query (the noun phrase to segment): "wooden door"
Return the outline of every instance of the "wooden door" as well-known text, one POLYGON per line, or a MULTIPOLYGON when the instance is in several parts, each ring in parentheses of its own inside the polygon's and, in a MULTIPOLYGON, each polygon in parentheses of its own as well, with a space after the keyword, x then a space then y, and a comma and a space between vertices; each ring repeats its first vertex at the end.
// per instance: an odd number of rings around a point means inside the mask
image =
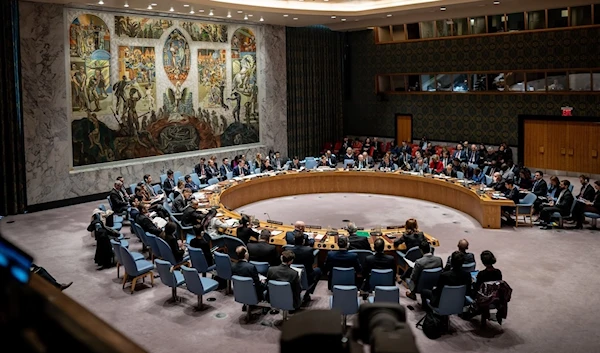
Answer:
POLYGON ((547 151, 545 155, 546 166, 543 168, 555 170, 567 170, 568 162, 567 156, 568 150, 568 123, 561 121, 547 121, 547 151))
POLYGON ((570 122, 568 126, 568 139, 566 151, 567 167, 565 170, 585 173, 589 174, 591 173, 596 174, 600 173, 600 164, 598 164, 598 148, 600 137, 600 124, 596 123, 570 122))
POLYGON ((407 141, 410 145, 412 142, 412 115, 396 115, 396 141, 397 145, 400 145, 402 141, 407 141))
POLYGON ((532 168, 537 168, 544 169, 546 164, 545 157, 548 153, 547 148, 547 122, 539 120, 526 120, 524 123, 524 147, 523 157, 524 159, 523 164, 532 168))

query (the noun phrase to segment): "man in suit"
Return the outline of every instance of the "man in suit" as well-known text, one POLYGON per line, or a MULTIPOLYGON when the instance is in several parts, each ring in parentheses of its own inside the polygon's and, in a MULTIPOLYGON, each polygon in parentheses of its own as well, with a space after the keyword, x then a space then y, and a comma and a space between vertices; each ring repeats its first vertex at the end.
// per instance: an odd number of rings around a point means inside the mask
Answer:
MULTIPOLYGON (((515 205, 519 203, 519 193, 518 189, 514 185, 514 181, 511 179, 507 179, 505 182, 505 189, 504 195, 507 200, 513 201, 515 205)), ((506 223, 509 225, 515 225, 516 221, 512 219, 512 213, 515 209, 515 206, 502 206, 501 211, 506 218, 506 223)))
MULTIPOLYGON (((465 239, 460 239, 457 246, 459 252, 463 253, 464 257, 464 262, 465 264, 470 263, 474 263, 476 262, 475 257, 473 253, 467 252, 469 244, 469 242, 465 239)), ((447 260, 446 265, 444 268, 445 272, 446 271, 450 270, 452 267, 451 261, 452 255, 450 255, 447 260)))
POLYGON ((424 162, 424 161, 422 157, 419 157, 413 168, 413 171, 416 172, 429 173, 429 168, 424 162))
POLYGON ((447 164, 442 174, 448 177, 454 178, 458 177, 457 176, 456 170, 453 168, 453 164, 447 164))
POLYGON ((238 164, 234 169, 233 167, 233 176, 236 177, 240 177, 245 176, 250 174, 250 173, 245 164, 245 162, 244 160, 240 160, 238 164))
POLYGON ((249 258, 249 252, 247 248, 243 246, 238 246, 236 249, 236 253, 238 261, 232 264, 232 275, 252 278, 258 300, 262 301, 264 297, 265 285, 261 281, 259 277, 259 273, 254 265, 248 262, 249 258))
POLYGON ((581 188, 579 193, 577 197, 577 199, 584 199, 588 201, 593 201, 595 196, 595 192, 594 188, 589 182, 589 177, 583 174, 578 177, 580 178, 579 179, 581 184, 581 188))
POLYGON ((502 193, 506 192, 506 188, 505 181, 502 177, 502 174, 499 172, 494 172, 492 179, 492 183, 488 186, 490 187, 494 189, 494 190, 502 193))
POLYGON ((326 274, 328 274, 328 288, 331 289, 332 287, 332 271, 334 267, 354 268, 356 275, 362 271, 362 267, 359 261, 357 254, 348 252, 348 238, 339 235, 337 243, 340 250, 336 251, 329 251, 324 265, 324 269, 326 274))
POLYGON ((463 150, 463 146, 462 144, 458 144, 452 156, 452 157, 460 160, 460 162, 466 162, 467 160, 467 155, 465 151, 463 150))
POLYGON ((110 191, 109 196, 111 207, 115 213, 121 213, 127 211, 129 204, 125 195, 123 191, 124 188, 122 182, 118 181, 115 181, 113 189, 110 191))
POLYGON ((176 185, 175 181, 174 180, 174 173, 170 168, 167 172, 167 177, 163 183, 162 187, 164 191, 167 196, 173 191, 176 185))
POLYGON ((184 212, 184 211, 187 206, 189 201, 192 194, 192 190, 188 188, 184 188, 182 192, 174 199, 172 208, 174 213, 180 213, 184 212))
POLYGON ((410 290, 406 292, 406 296, 411 299, 416 300, 416 294, 413 292, 417 285, 420 278, 421 274, 424 269, 431 269, 441 267, 443 266, 441 258, 432 254, 430 245, 427 241, 423 241, 419 246, 420 249, 423 254, 423 256, 415 261, 410 278, 408 283, 410 290))
POLYGON ((470 168, 475 168, 479 166, 480 155, 477 146, 473 143, 470 150, 467 154, 467 162, 470 168))
POLYGON ((204 214, 197 209, 201 206, 198 201, 194 199, 190 203, 183 211, 183 214, 181 218, 181 222, 183 226, 193 226, 201 223, 204 218, 204 214))
POLYGON ((385 245, 383 239, 379 238, 374 242, 375 255, 368 255, 365 260, 365 266, 363 269, 362 275, 364 280, 362 289, 365 291, 369 291, 375 288, 370 288, 369 281, 372 268, 373 269, 391 269, 393 272, 393 277, 395 280, 396 274, 396 262, 393 256, 383 254, 385 245))
POLYGON ((543 178, 543 172, 539 170, 535 172, 535 181, 532 187, 531 192, 535 194, 536 196, 541 197, 546 197, 548 193, 548 187, 546 182, 543 178))
POLYGON ((139 213, 135 220, 136 223, 142 228, 144 232, 147 232, 157 236, 161 234, 162 230, 156 226, 150 218, 148 208, 145 204, 140 204, 138 207, 139 213))
POLYGON ((216 168, 213 160, 209 160, 208 162, 208 166, 206 168, 206 176, 207 180, 213 178, 220 178, 220 173, 218 169, 216 168))
POLYGON ((313 254, 313 248, 305 245, 305 240, 302 234, 296 233, 294 240, 294 246, 290 250, 294 252, 295 256, 294 264, 303 265, 305 269, 307 277, 308 287, 303 298, 303 302, 307 302, 311 300, 310 295, 314 293, 316 287, 321 276, 321 269, 317 267, 313 269, 313 265, 315 261, 315 257, 313 254))
POLYGON ((290 232, 286 232, 286 243, 289 245, 294 245, 295 243, 295 238, 296 234, 302 234, 305 240, 305 244, 312 247, 314 243, 314 239, 311 235, 311 237, 304 233, 305 231, 305 223, 302 221, 296 221, 294 224, 294 231, 290 232))
POLYGON ((572 193, 568 189, 571 183, 567 180, 561 180, 559 186, 559 191, 558 197, 556 202, 552 201, 549 202, 549 206, 542 208, 540 213, 540 217, 542 229, 553 229, 549 224, 550 223, 551 215, 555 212, 559 212, 563 216, 570 214, 572 204, 574 200, 572 193))
POLYGON ((267 280, 273 280, 287 282, 291 284, 291 286, 293 297, 293 305, 297 310, 301 304, 301 286, 299 272, 289 267, 294 262, 295 256, 294 251, 286 250, 281 253, 281 265, 269 268, 267 275, 267 280))
POLYGON ((445 168, 449 165, 452 165, 452 158, 450 158, 449 153, 446 151, 445 150, 442 154, 442 158, 439 160, 442 162, 443 168, 445 168))
POLYGON ((369 156, 370 155, 366 152, 364 152, 362 153, 364 161, 367 163, 368 168, 374 168, 375 164, 373 157, 369 156))
POLYGON ((343 139, 343 141, 341 147, 339 152, 338 150, 338 155, 343 155, 347 150, 347 149, 352 147, 352 143, 350 139, 346 136, 343 139))
POLYGON ((509 168, 508 164, 504 163, 505 164, 502 164, 500 169, 502 174, 502 178, 505 180, 512 179, 514 179, 515 175, 509 168))
POLYGON ((222 164, 220 168, 220 172, 222 176, 226 177, 228 172, 232 172, 233 170, 229 162, 228 158, 223 158, 222 160, 222 164))
POLYGON ((426 304, 426 300, 429 299, 434 307, 438 306, 442 291, 445 286, 458 286, 465 285, 467 289, 466 295, 470 295, 470 288, 472 280, 470 274, 462 270, 462 265, 465 263, 464 254, 456 250, 451 256, 451 270, 445 271, 441 274, 436 285, 433 290, 425 289, 421 292, 422 304, 426 311, 430 311, 431 310, 430 306, 426 304))
POLYGON ((366 162, 363 154, 359 154, 357 157, 357 160, 355 164, 356 168, 357 169, 368 169, 370 168, 367 162, 366 162))
POLYGON ((195 165, 194 168, 195 173, 197 174, 199 178, 205 178, 206 176, 206 170, 205 159, 203 156, 200 160, 199 164, 195 165))
POLYGON ((198 191, 199 191, 199 187, 192 179, 190 175, 187 175, 184 177, 185 181, 185 188, 188 188, 194 193, 198 191))
POLYGON ((284 163, 283 159, 282 159, 279 151, 276 151, 272 160, 272 166, 277 170, 281 170, 283 167, 285 163, 284 163))
POLYGON ((333 168, 335 168, 337 165, 337 159, 335 155, 333 154, 332 154, 331 150, 327 150, 326 154, 326 158, 329 166, 333 168))
POLYGON ((130 192, 131 191, 127 185, 125 184, 124 179, 122 176, 118 176, 116 179, 116 180, 121 182, 123 186, 121 190, 121 191, 125 196, 128 200, 131 197, 130 192))
POLYGON ((358 230, 354 223, 349 223, 347 226, 347 230, 349 234, 348 239, 349 245, 348 250, 367 250, 371 251, 371 246, 369 242, 367 237, 357 236, 356 234, 358 230))
POLYGON ((143 186, 145 190, 151 198, 157 196, 152 186, 152 176, 148 174, 147 174, 143 176, 144 181, 143 186))
POLYGON ((268 262, 270 266, 277 266, 280 262, 278 253, 275 245, 268 243, 271 235, 270 231, 265 229, 261 231, 258 242, 251 242, 247 243, 247 247, 250 254, 250 261, 263 262, 268 262))
POLYGON ((298 156, 294 156, 292 162, 289 167, 290 170, 297 170, 301 169, 301 165, 298 156))

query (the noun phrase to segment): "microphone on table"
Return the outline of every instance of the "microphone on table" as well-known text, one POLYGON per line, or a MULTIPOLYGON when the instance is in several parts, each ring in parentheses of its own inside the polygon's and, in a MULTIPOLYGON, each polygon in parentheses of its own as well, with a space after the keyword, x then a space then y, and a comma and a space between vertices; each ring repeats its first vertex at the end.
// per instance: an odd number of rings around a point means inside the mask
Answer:
POLYGON ((265 212, 264 215, 268 215, 267 216, 270 221, 271 218, 269 214, 265 212))

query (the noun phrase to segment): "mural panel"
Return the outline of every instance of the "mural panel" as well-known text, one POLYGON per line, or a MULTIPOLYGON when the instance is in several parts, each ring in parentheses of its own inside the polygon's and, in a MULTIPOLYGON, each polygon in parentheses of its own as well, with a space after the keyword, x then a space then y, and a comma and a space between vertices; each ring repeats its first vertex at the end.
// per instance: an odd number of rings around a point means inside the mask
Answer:
POLYGON ((190 68, 191 60, 191 54, 188 42, 179 30, 175 29, 169 35, 165 43, 163 50, 163 65, 166 73, 170 81, 175 85, 183 83, 187 79, 190 68))
POLYGON ((213 42, 222 43, 227 43, 227 25, 206 23, 190 22, 183 22, 182 27, 189 33, 190 37, 193 41, 213 42))
POLYGON ((140 112, 148 112, 156 110, 156 90, 155 51, 154 47, 145 47, 121 46, 119 49, 119 81, 113 85, 116 100, 115 105, 115 113, 123 113, 127 107, 127 103, 133 97, 137 96, 141 97, 138 102, 136 108, 140 112))
POLYGON ((122 37, 138 38, 159 39, 163 35, 164 31, 173 25, 173 21, 169 20, 139 17, 121 16, 115 16, 115 32, 117 36, 122 37))
POLYGON ((73 115, 80 117, 85 116, 90 112, 109 112, 112 100, 110 82, 110 33, 104 21, 95 15, 81 15, 73 20, 69 27, 70 69, 70 75, 72 106, 73 115))
POLYGON ((232 73, 232 94, 227 100, 233 102, 233 118, 238 123, 242 117, 247 126, 255 125, 258 126, 258 90, 257 79, 256 56, 256 44, 255 37, 252 31, 246 28, 240 28, 234 32, 231 41, 232 73))
POLYGON ((223 102, 223 96, 226 83, 226 50, 198 49, 198 56, 199 102, 201 107, 210 108, 219 108, 223 107, 228 108, 223 102))

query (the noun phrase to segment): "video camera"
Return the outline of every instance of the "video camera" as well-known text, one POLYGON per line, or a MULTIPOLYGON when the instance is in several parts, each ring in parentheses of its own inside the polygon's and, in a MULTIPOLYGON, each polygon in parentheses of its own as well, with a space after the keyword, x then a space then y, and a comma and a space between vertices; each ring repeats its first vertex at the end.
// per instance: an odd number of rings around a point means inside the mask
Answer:
POLYGON ((419 353, 413 334, 406 321, 404 308, 400 304, 378 303, 361 304, 353 325, 345 335, 340 322, 341 313, 337 310, 314 310, 303 312, 293 316, 283 325, 280 343, 280 353, 362 353, 368 351, 364 348, 369 348, 371 353, 419 353))

